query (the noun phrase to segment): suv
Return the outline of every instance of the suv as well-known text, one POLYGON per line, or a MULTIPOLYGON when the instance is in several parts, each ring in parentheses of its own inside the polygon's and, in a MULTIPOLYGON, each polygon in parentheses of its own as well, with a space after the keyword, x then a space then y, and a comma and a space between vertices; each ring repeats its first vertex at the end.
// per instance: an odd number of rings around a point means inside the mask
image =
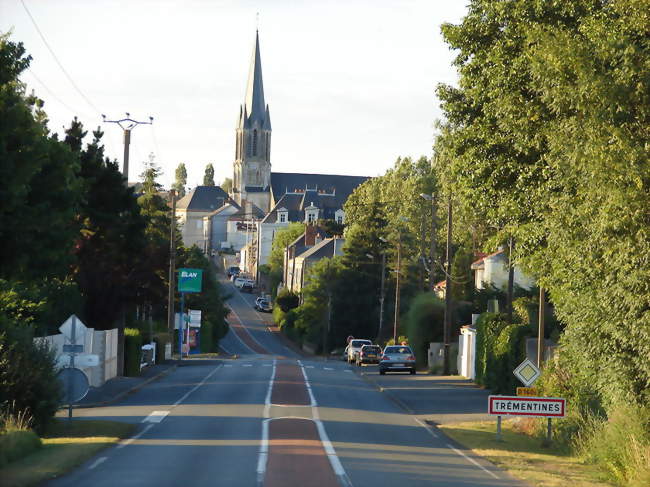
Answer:
POLYGON ((363 345, 370 345, 373 343, 369 340, 365 339, 352 339, 348 345, 348 352, 347 359, 348 363, 353 363, 357 361, 357 357, 363 345))
POLYGON ((239 275, 240 271, 240 268, 237 266, 229 266, 227 270, 227 277, 229 278, 234 275, 236 276, 239 275))
POLYGON ((255 308, 260 311, 265 312, 272 312, 273 309, 271 303, 265 299, 258 299, 258 301, 256 301, 255 308))
POLYGON ((383 354, 379 363, 379 371, 380 375, 384 375, 386 372, 399 371, 408 371, 412 375, 416 373, 416 366, 415 357, 410 347, 405 345, 391 345, 385 347, 383 354))
POLYGON ((381 347, 377 345, 363 345, 361 348, 356 360, 356 365, 360 366, 363 364, 379 364, 382 353, 381 347))

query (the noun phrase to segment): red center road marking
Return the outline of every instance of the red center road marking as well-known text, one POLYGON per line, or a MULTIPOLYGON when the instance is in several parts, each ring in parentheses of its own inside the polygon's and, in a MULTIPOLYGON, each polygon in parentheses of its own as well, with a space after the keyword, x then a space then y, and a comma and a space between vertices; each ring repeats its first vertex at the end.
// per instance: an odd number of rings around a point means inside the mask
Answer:
POLYGON ((271 404, 280 405, 290 405, 309 406, 311 403, 301 368, 294 363, 279 363, 276 367, 276 373, 273 385, 271 400, 271 404))
POLYGON ((289 486, 312 487, 338 487, 339 484, 320 440, 319 434, 315 423, 311 419, 289 418, 274 419, 269 424, 269 455, 264 487, 284 487, 289 486))
POLYGON ((238 336, 240 340, 254 352, 260 354, 269 354, 269 352, 256 341, 253 339, 248 330, 241 322, 236 314, 232 311, 233 321, 229 320, 229 324, 234 333, 238 336))

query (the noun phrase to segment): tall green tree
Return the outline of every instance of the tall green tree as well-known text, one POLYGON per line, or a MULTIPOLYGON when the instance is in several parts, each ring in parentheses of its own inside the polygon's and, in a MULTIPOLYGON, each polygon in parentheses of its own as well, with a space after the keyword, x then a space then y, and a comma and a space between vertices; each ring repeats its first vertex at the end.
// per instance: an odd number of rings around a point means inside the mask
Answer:
POLYGON ((232 190, 233 183, 231 178, 224 178, 224 179, 221 184, 221 188, 227 193, 229 194, 233 191, 232 190))
POLYGON ((206 165, 203 181, 203 185, 206 186, 215 186, 214 173, 214 168, 212 164, 213 163, 210 163, 206 165))
POLYGON ((650 78, 647 3, 628 0, 601 1, 547 2, 473 0, 468 14, 459 25, 443 25, 443 36, 458 54, 455 61, 460 77, 459 87, 441 86, 438 90, 446 117, 437 146, 439 167, 445 184, 456 196, 458 202, 505 235, 516 236, 516 261, 547 288, 558 315, 568 325, 562 339, 564 367, 576 383, 589 384, 606 405, 624 398, 646 403, 650 394, 650 334, 639 330, 650 330, 650 294, 645 283, 650 282, 650 234, 650 182, 648 160, 650 105, 650 78))
POLYGON ((178 198, 182 198, 186 194, 187 176, 187 172, 186 167, 184 163, 180 163, 177 167, 175 171, 175 181, 172 186, 172 189, 174 189, 178 198))

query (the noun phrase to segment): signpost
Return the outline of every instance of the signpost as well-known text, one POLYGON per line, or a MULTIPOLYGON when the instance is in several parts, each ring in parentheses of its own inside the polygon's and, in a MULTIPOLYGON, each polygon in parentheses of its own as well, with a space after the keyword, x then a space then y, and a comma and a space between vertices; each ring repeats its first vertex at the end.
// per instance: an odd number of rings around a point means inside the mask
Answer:
MULTIPOLYGON (((202 269, 186 268, 181 268, 177 270, 179 275, 177 280, 178 284, 178 290, 181 295, 181 316, 186 318, 187 322, 190 322, 190 317, 185 315, 184 304, 185 293, 200 293, 202 288, 202 269)), ((178 340, 179 360, 182 360, 183 346, 183 336, 185 323, 182 323, 186 320, 181 320, 178 335, 178 340)))
POLYGON ((530 360, 526 358, 512 373, 527 387, 531 386, 539 377, 541 373, 540 369, 533 364, 530 360))
MULTIPOLYGON (((70 343, 63 345, 63 352, 69 354, 69 367, 61 370, 58 376, 64 385, 65 393, 65 402, 68 402, 68 419, 72 420, 72 407, 73 403, 83 398, 87 393, 89 386, 88 380, 85 374, 79 369, 75 368, 75 355, 83 352, 84 347, 83 343, 77 344, 78 340, 84 340, 87 327, 73 314, 59 327, 59 331, 67 338, 70 343)), ((98 362, 98 357, 95 355, 98 362)))

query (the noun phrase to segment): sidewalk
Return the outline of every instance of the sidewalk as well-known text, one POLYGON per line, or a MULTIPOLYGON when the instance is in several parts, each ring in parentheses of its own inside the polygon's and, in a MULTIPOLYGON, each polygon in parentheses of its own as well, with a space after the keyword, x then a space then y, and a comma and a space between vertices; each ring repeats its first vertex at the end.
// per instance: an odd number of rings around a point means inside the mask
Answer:
POLYGON ((177 365, 176 361, 168 361, 168 362, 147 367, 143 369, 140 376, 136 377, 131 377, 119 376, 111 379, 99 387, 91 387, 87 395, 73 407, 78 408, 99 407, 107 405, 120 400, 127 395, 136 391, 148 384, 164 376, 176 369, 177 365))
POLYGON ((447 424, 468 421, 482 421, 492 419, 487 413, 489 391, 481 388, 468 379, 458 376, 439 376, 422 373, 414 376, 399 374, 388 374, 384 376, 379 375, 376 367, 364 367, 356 371, 367 381, 374 385, 410 414, 416 415, 422 420, 437 424, 447 424))

